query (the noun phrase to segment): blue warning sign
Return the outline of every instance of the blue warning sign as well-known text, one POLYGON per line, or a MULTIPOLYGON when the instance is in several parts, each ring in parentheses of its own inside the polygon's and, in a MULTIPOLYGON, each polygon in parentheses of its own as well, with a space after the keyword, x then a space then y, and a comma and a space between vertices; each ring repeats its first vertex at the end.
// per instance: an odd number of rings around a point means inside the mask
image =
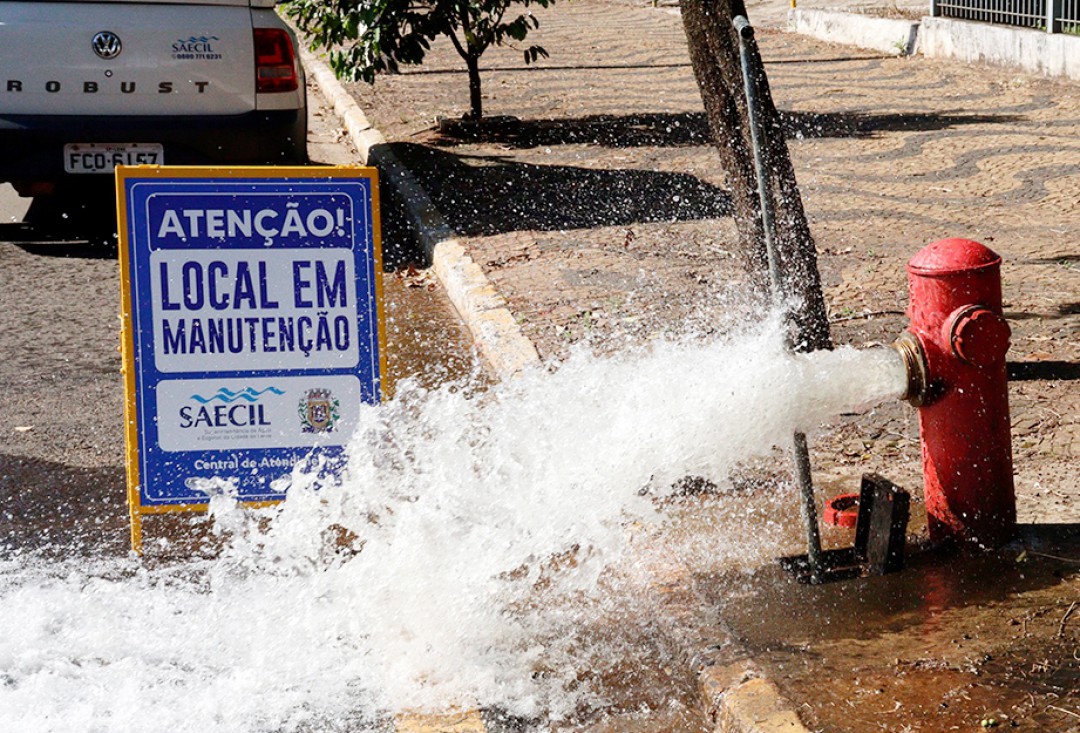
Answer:
POLYGON ((262 503, 284 499, 298 462, 328 468, 340 463, 363 404, 379 402, 383 368, 380 254, 377 177, 371 168, 268 168, 240 169, 120 167, 117 173, 125 331, 124 350, 130 500, 133 514, 205 507, 211 494, 226 490, 243 502, 262 503))

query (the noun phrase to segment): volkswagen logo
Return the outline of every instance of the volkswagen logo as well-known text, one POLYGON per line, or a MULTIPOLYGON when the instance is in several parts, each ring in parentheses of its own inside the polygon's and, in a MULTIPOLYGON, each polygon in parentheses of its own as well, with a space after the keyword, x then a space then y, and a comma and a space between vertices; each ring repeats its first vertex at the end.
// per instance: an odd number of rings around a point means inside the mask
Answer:
POLYGON ((92 47, 96 55, 104 59, 112 59, 118 56, 122 50, 122 44, 120 38, 114 33, 110 31, 103 31, 96 34, 92 40, 92 47))

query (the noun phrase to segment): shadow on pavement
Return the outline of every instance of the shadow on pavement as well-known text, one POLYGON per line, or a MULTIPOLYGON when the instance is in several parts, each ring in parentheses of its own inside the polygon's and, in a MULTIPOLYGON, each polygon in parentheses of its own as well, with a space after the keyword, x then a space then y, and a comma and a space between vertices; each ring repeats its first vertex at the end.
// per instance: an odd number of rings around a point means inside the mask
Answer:
MULTIPOLYGON (((455 120, 440 123, 438 145, 450 145, 465 142, 492 143, 520 149, 569 144, 589 144, 615 148, 696 146, 711 144, 705 113, 647 113, 627 115, 592 115, 571 119, 539 119, 493 118, 486 122, 474 123, 455 120)), ((1014 123, 1023 118, 1013 115, 906 113, 875 114, 859 112, 825 113, 780 111, 785 135, 790 138, 869 137, 882 132, 943 130, 962 125, 1014 123)))
POLYGON ((1071 381, 1080 379, 1080 363, 1063 361, 1049 360, 1045 361, 1019 362, 1007 362, 1008 380, 1013 381, 1060 380, 1071 381))
POLYGON ((925 132, 945 130, 964 125, 1004 124, 1022 121, 1022 117, 1016 115, 970 114, 902 113, 875 114, 858 112, 832 113, 798 113, 781 111, 786 136, 790 137, 819 138, 851 137, 860 138, 870 137, 880 132, 925 132))
POLYGON ((452 228, 463 235, 472 236, 527 230, 585 229, 648 222, 690 220, 727 217, 731 214, 730 194, 689 174, 632 169, 599 170, 575 167, 532 165, 495 157, 457 155, 447 151, 418 144, 399 143, 390 145, 394 155, 413 171, 422 171, 423 185, 452 228))
POLYGON ((48 196, 34 198, 21 223, 0 223, 0 241, 11 242, 33 255, 100 259, 117 258, 116 219, 116 203, 114 191, 106 185, 80 188, 48 196))
POLYGON ((120 465, 90 468, 67 465, 32 457, 0 453, 0 546, 9 550, 50 550, 65 555, 81 547, 96 554, 122 553, 127 551, 128 531, 124 469, 120 465))
MULTIPOLYGON (((636 63, 614 64, 570 64, 516 65, 484 66, 483 73, 507 72, 516 73, 544 74, 554 72, 580 71, 629 70, 654 69, 692 69, 691 62, 683 63, 636 63)), ((891 57, 884 54, 848 55, 790 59, 766 59, 765 65, 823 63, 840 63, 858 61, 877 61, 891 57)), ((440 75, 467 75, 467 69, 463 66, 459 68, 410 68, 397 72, 401 77, 440 75)))

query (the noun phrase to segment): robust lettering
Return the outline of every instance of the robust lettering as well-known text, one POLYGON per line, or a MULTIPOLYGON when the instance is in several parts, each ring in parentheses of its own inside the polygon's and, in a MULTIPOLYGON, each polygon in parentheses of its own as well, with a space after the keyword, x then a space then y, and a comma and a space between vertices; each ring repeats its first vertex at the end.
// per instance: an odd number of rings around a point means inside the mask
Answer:
MULTIPOLYGON (((137 82, 133 80, 115 80, 103 83, 97 80, 83 80, 79 82, 69 82, 69 87, 79 88, 81 83, 81 93, 86 94, 96 94, 103 91, 103 86, 108 87, 111 83, 114 91, 118 83, 120 93, 129 94, 137 92, 137 82)), ((27 86, 22 80, 8 79, 3 82, 5 92, 19 93, 27 90, 27 86)), ((58 80, 46 80, 41 88, 45 91, 52 94, 59 93, 65 88, 65 84, 58 80)), ((176 82, 168 81, 161 81, 156 86, 158 94, 167 94, 176 91, 176 82)), ((189 84, 195 87, 197 93, 204 94, 210 85, 209 81, 188 80, 189 84)))

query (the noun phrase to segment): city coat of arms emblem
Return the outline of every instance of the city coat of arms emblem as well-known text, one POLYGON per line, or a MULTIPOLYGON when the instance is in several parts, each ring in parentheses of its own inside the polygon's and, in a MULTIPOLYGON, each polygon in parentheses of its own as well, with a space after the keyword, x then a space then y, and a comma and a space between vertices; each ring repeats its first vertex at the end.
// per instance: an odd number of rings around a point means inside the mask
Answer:
POLYGON ((333 432, 340 418, 340 402, 329 389, 321 389, 317 388, 306 391, 301 398, 298 408, 303 433, 322 433, 333 432))

